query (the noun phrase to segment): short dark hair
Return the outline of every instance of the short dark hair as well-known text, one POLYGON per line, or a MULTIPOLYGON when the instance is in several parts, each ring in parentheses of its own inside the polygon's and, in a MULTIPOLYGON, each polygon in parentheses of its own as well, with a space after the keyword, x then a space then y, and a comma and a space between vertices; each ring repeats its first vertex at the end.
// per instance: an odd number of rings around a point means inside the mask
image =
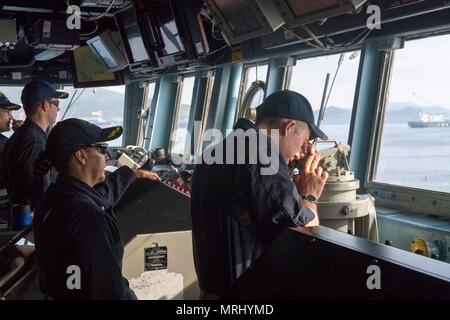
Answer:
POLYGON ((40 102, 36 102, 29 104, 25 105, 24 103, 23 108, 25 112, 27 118, 30 117, 34 116, 37 112, 40 106, 43 101, 38 101, 40 102))
MULTIPOLYGON (((259 119, 256 121, 256 125, 258 125, 264 122, 266 126, 270 128, 279 128, 287 121, 292 119, 288 119, 273 117, 264 117, 266 118, 259 119)), ((298 134, 303 130, 305 130, 310 127, 309 126, 306 122, 298 120, 292 120, 296 122, 295 129, 295 133, 298 134)))

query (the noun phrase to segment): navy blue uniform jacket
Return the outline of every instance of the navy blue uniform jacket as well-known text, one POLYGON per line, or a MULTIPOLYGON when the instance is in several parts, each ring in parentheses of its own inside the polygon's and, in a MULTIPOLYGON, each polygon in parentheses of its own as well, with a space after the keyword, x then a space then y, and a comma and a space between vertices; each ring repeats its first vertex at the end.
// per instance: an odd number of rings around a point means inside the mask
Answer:
POLYGON ((113 208, 120 199, 125 191, 136 178, 135 173, 125 165, 107 177, 105 181, 96 185, 92 188, 78 179, 68 176, 59 175, 55 184, 51 184, 47 190, 40 199, 36 208, 33 225, 38 262, 40 288, 43 293, 55 299, 126 299, 129 288, 127 280, 122 276, 122 261, 124 249, 123 239, 113 208), (79 266, 81 273, 81 289, 75 289, 69 290, 66 283, 69 277, 73 272, 67 274, 67 268, 72 265, 79 266))
MULTIPOLYGON (((259 161, 255 164, 251 164, 248 160, 249 147, 248 142, 245 147, 246 159, 245 164, 214 164, 209 165, 204 162, 195 167, 192 185, 191 208, 194 255, 194 260, 200 288, 207 292, 222 295, 241 274, 257 259, 268 245, 284 230, 289 227, 304 226, 314 218, 314 213, 304 205, 291 178, 283 155, 279 151, 279 170, 273 175, 261 175, 260 170, 263 165, 259 161)), ((259 131, 252 122, 241 118, 233 129, 252 130, 259 131)), ((260 135, 269 144, 270 138, 264 135, 260 135)), ((225 140, 220 143, 221 148, 225 144, 225 140)), ((224 154, 224 163, 226 154, 225 149, 224 154)))
POLYGON ((3 158, 6 169, 6 178, 9 197, 12 204, 29 205, 33 210, 40 196, 50 184, 50 174, 40 177, 34 177, 32 171, 33 162, 37 157, 39 153, 45 149, 47 138, 46 134, 36 123, 28 118, 21 127, 17 129, 6 143, 3 158))
POLYGON ((9 139, 0 133, 0 208, 7 207, 9 204, 9 198, 7 194, 6 170, 5 163, 3 159, 4 148, 6 143, 9 139))

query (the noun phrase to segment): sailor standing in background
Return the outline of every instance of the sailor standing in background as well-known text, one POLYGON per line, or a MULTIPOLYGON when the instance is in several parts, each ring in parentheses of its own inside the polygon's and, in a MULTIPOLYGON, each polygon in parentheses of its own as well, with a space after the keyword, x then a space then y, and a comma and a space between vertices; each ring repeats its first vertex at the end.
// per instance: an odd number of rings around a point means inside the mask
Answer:
MULTIPOLYGON (((0 132, 6 132, 10 130, 10 126, 11 124, 14 131, 24 123, 20 120, 15 120, 11 112, 19 110, 21 106, 12 102, 0 91, 0 132)), ((0 218, 4 219, 8 221, 10 214, 10 204, 6 186, 5 171, 5 167, 2 158, 5 145, 8 140, 8 138, 2 134, 0 134, 0 218)))
POLYGON ((32 173, 32 165, 38 154, 45 149, 47 137, 46 131, 49 126, 55 123, 59 110, 59 99, 66 99, 69 95, 65 92, 57 92, 48 82, 40 80, 33 80, 24 87, 21 98, 26 117, 24 124, 11 137, 6 144, 3 158, 6 168, 6 178, 11 205, 29 206, 32 212, 39 197, 43 193, 50 183, 50 174, 40 177, 34 177, 32 173))

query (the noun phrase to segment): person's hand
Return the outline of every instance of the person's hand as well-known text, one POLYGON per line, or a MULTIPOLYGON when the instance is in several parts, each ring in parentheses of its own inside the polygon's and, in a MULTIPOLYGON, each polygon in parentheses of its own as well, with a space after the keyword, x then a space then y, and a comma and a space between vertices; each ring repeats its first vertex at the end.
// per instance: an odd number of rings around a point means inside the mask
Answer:
POLYGON ((309 155, 305 163, 304 169, 301 175, 296 175, 293 177, 293 181, 297 188, 298 193, 302 196, 310 194, 319 199, 321 195, 327 179, 329 174, 325 171, 324 171, 322 167, 318 166, 320 160, 320 156, 318 155, 309 155))
POLYGON ((161 179, 158 175, 157 173, 150 171, 138 169, 133 169, 137 177, 137 178, 141 178, 150 180, 155 181, 160 181, 161 179))
POLYGON ((24 121, 22 120, 12 120, 12 130, 14 131, 23 125, 24 121))
POLYGON ((303 159, 305 156, 310 155, 314 155, 318 153, 319 152, 318 148, 314 145, 309 143, 305 143, 302 147, 302 153, 300 153, 300 159, 303 159))

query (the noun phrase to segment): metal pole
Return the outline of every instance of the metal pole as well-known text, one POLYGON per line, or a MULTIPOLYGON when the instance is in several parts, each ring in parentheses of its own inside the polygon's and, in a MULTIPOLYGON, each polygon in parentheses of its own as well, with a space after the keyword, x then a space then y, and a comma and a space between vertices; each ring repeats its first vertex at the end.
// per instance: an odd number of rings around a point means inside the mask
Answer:
POLYGON ((325 108, 325 104, 328 88, 329 81, 330 77, 330 73, 327 73, 326 78, 321 104, 319 114, 318 116, 317 127, 320 127, 321 122, 323 119, 325 108))

